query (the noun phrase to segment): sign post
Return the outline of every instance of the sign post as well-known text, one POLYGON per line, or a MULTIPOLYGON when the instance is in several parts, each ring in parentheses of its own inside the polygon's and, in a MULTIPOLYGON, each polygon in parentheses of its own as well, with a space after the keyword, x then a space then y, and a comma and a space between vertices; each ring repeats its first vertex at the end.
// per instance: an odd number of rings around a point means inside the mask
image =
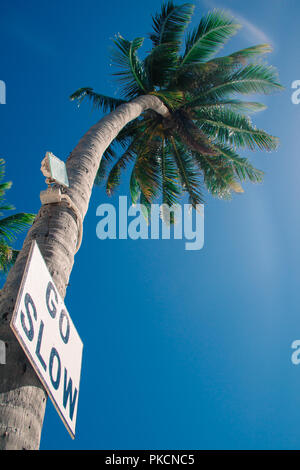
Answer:
POLYGON ((35 240, 31 247, 21 285, 11 321, 11 327, 25 353, 39 377, 72 438, 74 439, 77 413, 83 344, 78 334, 62 299, 53 281, 35 240))

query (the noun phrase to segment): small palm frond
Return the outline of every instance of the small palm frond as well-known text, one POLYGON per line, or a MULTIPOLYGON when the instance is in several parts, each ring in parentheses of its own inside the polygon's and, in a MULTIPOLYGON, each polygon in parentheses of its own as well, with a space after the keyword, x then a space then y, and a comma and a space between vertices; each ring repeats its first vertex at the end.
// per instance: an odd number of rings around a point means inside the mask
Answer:
POLYGON ((202 172, 204 177, 204 182, 207 189, 213 196, 218 197, 222 199, 231 199, 231 191, 234 190, 235 175, 231 164, 224 164, 224 160, 218 156, 214 157, 209 157, 202 155, 198 153, 193 153, 194 160, 198 165, 202 172))
POLYGON ((111 162, 113 160, 117 158, 117 153, 115 149, 112 147, 114 147, 114 143, 112 143, 105 151, 102 156, 100 162, 98 170, 95 179, 94 184, 96 185, 100 185, 105 177, 107 173, 108 166, 111 162))
POLYGON ((102 156, 97 174, 95 180, 95 185, 100 185, 106 176, 109 163, 117 158, 117 146, 125 150, 133 140, 138 132, 145 128, 147 122, 137 119, 132 121, 122 128, 118 135, 105 151, 102 156))
MULTIPOLYGON (((204 100, 201 104, 200 101, 197 106, 194 106, 193 111, 199 111, 201 117, 201 112, 204 112, 208 110, 220 110, 229 108, 230 109, 237 112, 242 112, 253 113, 262 111, 266 109, 266 105, 259 102, 247 101, 240 100, 234 99, 227 100, 210 101, 206 102, 204 100)), ((198 113, 195 114, 195 118, 198 113)))
POLYGON ((28 228, 33 222, 35 218, 35 214, 19 213, 11 216, 5 217, 7 218, 0 219, 0 238, 5 239, 9 241, 13 241, 19 233, 28 228))
POLYGON ((162 146, 162 151, 160 160, 161 171, 162 199, 162 203, 170 207, 174 204, 178 203, 181 195, 181 189, 180 185, 178 169, 176 163, 172 154, 170 151, 170 146, 165 145, 165 141, 162 146))
POLYGON ((131 173, 130 182, 129 187, 131 196, 132 204, 137 204, 139 200, 141 192, 141 189, 139 184, 136 178, 133 170, 131 173))
POLYGON ((158 46, 162 44, 176 45, 177 49, 180 46, 183 34, 191 19, 194 9, 194 5, 188 3, 175 6, 172 1, 168 1, 168 3, 162 5, 161 12, 156 14, 153 18, 153 31, 149 36, 154 46, 158 46))
POLYGON ((106 187, 106 192, 108 195, 112 195, 119 185, 120 181, 121 171, 126 168, 128 163, 136 158, 136 154, 134 148, 134 142, 129 145, 127 149, 117 161, 112 168, 109 173, 107 178, 106 187))
POLYGON ((182 91, 180 90, 176 90, 172 91, 168 90, 159 90, 150 93, 148 94, 152 94, 160 98, 167 107, 171 110, 175 110, 183 106, 185 102, 185 97, 182 91))
POLYGON ((198 103, 201 99, 206 98, 217 100, 225 98, 235 93, 246 94, 268 94, 275 91, 282 90, 283 88, 278 82, 278 75, 276 70, 274 67, 261 64, 249 64, 249 65, 238 71, 222 78, 220 82, 215 84, 212 86, 207 86, 207 89, 199 93, 198 97, 190 101, 189 105, 193 106, 198 103))
POLYGON ((144 217, 148 224, 151 214, 151 203, 144 194, 143 192, 140 192, 139 202, 141 211, 144 217))
POLYGON ((19 250, 15 250, 13 249, 4 242, 0 240, 0 271, 1 271, 5 274, 7 274, 10 268, 12 267, 16 260, 19 253, 19 250))
POLYGON ((5 160, 1 158, 0 159, 0 181, 2 181, 4 177, 5 173, 5 160))
POLYGON ((172 118, 173 127, 183 143, 189 148, 203 154, 210 155, 214 155, 215 153, 212 143, 202 130, 197 126, 184 110, 179 110, 174 112, 172 118))
MULTIPOLYGON (((267 53, 272 52, 272 47, 268 44, 261 44, 255 46, 249 47, 238 51, 226 56, 214 58, 213 60, 209 61, 204 64, 192 64, 191 68, 195 73, 197 70, 197 66, 201 72, 201 65, 205 68, 213 73, 219 71, 226 70, 230 72, 241 66, 245 66, 249 63, 254 59, 267 53)), ((186 69, 189 70, 188 66, 186 69)))
POLYGON ((162 143, 160 139, 154 137, 152 133, 139 143, 139 147, 137 150, 137 158, 133 170, 135 179, 137 181, 142 192, 149 202, 152 202, 158 195, 160 188, 160 169, 157 157, 161 154, 161 147, 162 143))
POLYGON ((112 52, 112 60, 114 65, 122 70, 113 74, 113 75, 117 76, 119 80, 123 85, 122 92, 126 98, 132 98, 141 94, 146 93, 151 90, 148 78, 145 71, 143 64, 139 59, 137 55, 137 50, 143 45, 144 38, 137 38, 132 41, 128 41, 119 34, 114 41, 115 47, 112 52))
POLYGON ((96 186, 100 186, 103 182, 107 174, 109 162, 110 161, 106 158, 104 158, 104 153, 101 159, 99 167, 95 178, 94 183, 96 186))
POLYGON ((156 86, 162 87, 167 85, 176 71, 178 61, 178 57, 176 49, 173 44, 164 43, 156 46, 152 50, 149 54, 144 61, 144 67, 151 83, 153 87, 156 86))
POLYGON ((274 150, 278 147, 278 138, 270 135, 252 125, 250 118, 227 109, 219 111, 215 110, 211 112, 201 112, 197 119, 200 129, 208 136, 223 144, 227 143, 236 147, 247 147, 251 150, 253 150, 257 147, 261 150, 269 151, 274 150))
POLYGON ((0 215, 3 215, 3 212, 6 211, 15 210, 15 206, 8 204, 4 205, 0 205, 0 215))
POLYGON ((272 53, 272 45, 264 43, 266 44, 260 44, 243 49, 235 52, 227 56, 214 59, 215 63, 222 63, 222 62, 226 63, 226 61, 240 64, 245 65, 245 64, 258 56, 261 56, 268 53, 272 53))
POLYGON ((206 62, 194 62, 179 66, 173 76, 173 83, 182 89, 182 90, 201 89, 205 83, 214 83, 216 76, 219 80, 225 73, 227 78, 229 74, 232 74, 249 63, 255 58, 264 54, 271 52, 272 48, 267 43, 255 46, 244 49, 223 57, 218 57, 206 62))
POLYGON ((175 141, 174 137, 171 137, 170 140, 173 152, 173 156, 177 166, 182 187, 183 191, 187 193, 189 198, 189 202, 194 208, 198 204, 203 203, 203 196, 201 190, 201 181, 202 177, 201 173, 195 164, 190 152, 188 152, 186 148, 185 149, 179 141, 175 141))
POLYGON ((223 156, 226 161, 230 163, 233 169, 236 176, 242 181, 248 180, 254 183, 261 183, 263 179, 264 172, 255 168, 249 161, 247 158, 241 157, 231 148, 227 146, 216 145, 220 152, 220 156, 223 156))
POLYGON ((87 87, 85 88, 80 88, 69 97, 71 101, 77 100, 79 106, 84 99, 86 98, 92 102, 94 108, 101 108, 105 112, 110 112, 116 109, 117 107, 126 102, 126 101, 119 99, 100 94, 94 92, 92 88, 87 87))
POLYGON ((10 182, 6 182, 0 183, 0 200, 3 200, 3 197, 6 191, 10 189, 12 185, 12 182, 8 181, 10 182))
POLYGON ((222 48, 229 38, 235 34, 240 27, 241 26, 225 13, 214 9, 201 19, 199 26, 190 33, 187 37, 185 50, 180 67, 197 62, 202 62, 211 58, 222 48))

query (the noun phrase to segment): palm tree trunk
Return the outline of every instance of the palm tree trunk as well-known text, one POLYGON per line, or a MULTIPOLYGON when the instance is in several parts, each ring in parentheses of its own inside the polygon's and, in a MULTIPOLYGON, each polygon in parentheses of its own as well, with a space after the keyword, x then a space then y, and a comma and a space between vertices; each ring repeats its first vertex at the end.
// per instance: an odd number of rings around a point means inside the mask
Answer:
MULTIPOLYGON (((46 403, 46 393, 43 387, 14 336, 9 325, 27 258, 32 241, 36 240, 42 253, 51 275, 61 296, 65 297, 66 289, 73 265, 78 235, 78 229, 76 219, 72 211, 64 202, 57 204, 48 204, 41 207, 34 223, 28 233, 20 253, 15 264, 9 273, 5 284, 0 294, 0 339, 6 343, 6 365, 0 365, 0 450, 18 449, 26 449, 35 450, 39 448, 40 439, 46 403)), ((152 95, 144 95, 133 100, 129 103, 123 104, 92 127, 82 138, 69 157, 66 164, 70 186, 67 193, 79 210, 83 220, 87 210, 95 178, 103 152, 126 124, 137 117, 147 109, 151 109, 164 116, 168 116, 169 112, 165 105, 156 97, 152 95)))

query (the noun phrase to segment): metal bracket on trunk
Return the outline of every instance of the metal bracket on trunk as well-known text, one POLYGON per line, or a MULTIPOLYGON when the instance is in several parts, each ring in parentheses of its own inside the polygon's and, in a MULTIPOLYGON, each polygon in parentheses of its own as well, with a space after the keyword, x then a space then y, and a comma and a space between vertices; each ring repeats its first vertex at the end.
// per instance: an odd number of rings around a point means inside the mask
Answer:
POLYGON ((62 192, 61 186, 69 187, 69 184, 64 162, 55 157, 51 152, 47 152, 46 155, 42 161, 41 170, 45 177, 48 188, 40 193, 40 198, 42 205, 65 202, 75 215, 78 227, 78 236, 75 254, 79 249, 82 241, 83 223, 81 215, 77 207, 68 195, 62 192), (56 186, 52 186, 53 183, 56 186))

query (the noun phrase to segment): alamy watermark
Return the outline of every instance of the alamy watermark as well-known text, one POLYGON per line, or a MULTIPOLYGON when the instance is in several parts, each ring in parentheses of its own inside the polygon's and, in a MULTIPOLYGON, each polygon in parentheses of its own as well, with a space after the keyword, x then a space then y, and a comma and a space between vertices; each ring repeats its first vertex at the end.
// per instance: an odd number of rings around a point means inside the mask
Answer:
POLYGON ((300 102, 300 80, 294 80, 291 85, 291 88, 296 90, 292 93, 291 98, 292 103, 298 105, 300 102))
POLYGON ((0 104, 6 104, 6 85, 4 81, 2 80, 0 80, 0 104))
POLYGON ((189 251, 202 249, 204 244, 204 205, 198 203, 195 209, 189 204, 175 204, 169 207, 165 204, 151 204, 148 222, 144 215, 147 210, 147 208, 141 204, 132 205, 128 208, 127 196, 120 196, 118 210, 111 204, 102 204, 97 207, 96 216, 101 218, 96 227, 96 234, 98 238, 102 240, 109 239, 129 239, 136 240, 140 239, 147 240, 171 239, 172 237, 177 240, 185 240, 185 249, 189 251), (174 217, 174 224, 169 223, 174 217))

